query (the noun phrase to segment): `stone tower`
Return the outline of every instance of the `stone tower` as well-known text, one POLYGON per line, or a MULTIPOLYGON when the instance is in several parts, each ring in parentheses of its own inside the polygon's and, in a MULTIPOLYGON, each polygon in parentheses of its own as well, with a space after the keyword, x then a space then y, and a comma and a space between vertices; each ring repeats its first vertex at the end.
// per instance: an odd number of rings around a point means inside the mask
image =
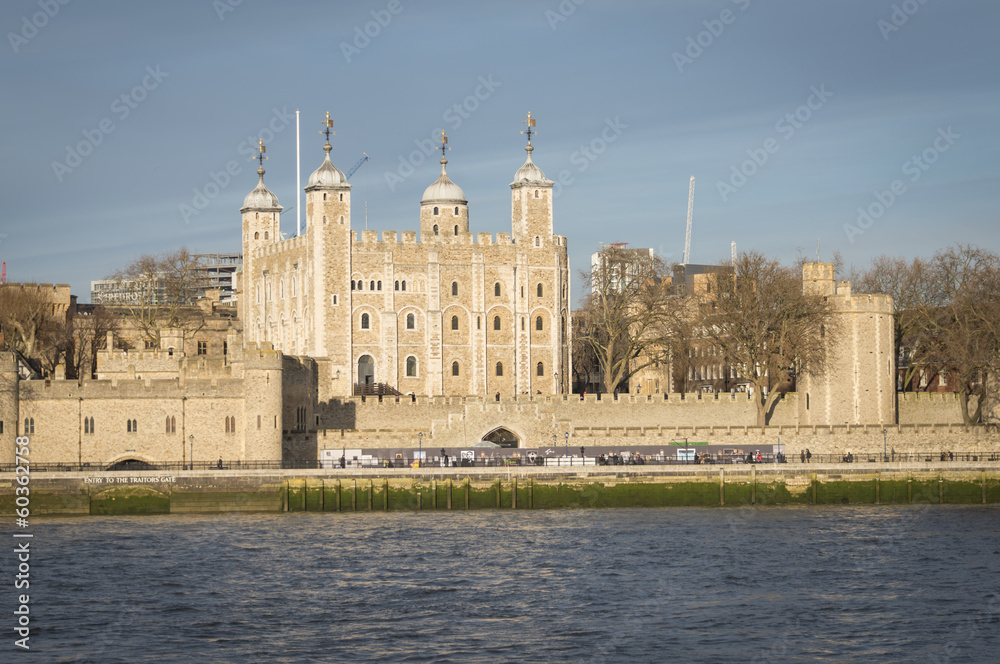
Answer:
POLYGON ((830 305, 832 314, 830 324, 821 329, 821 341, 825 354, 824 366, 814 374, 807 371, 799 377, 797 386, 800 423, 805 425, 892 424, 896 423, 893 336, 893 299, 886 295, 852 294, 849 281, 835 283, 834 265, 830 263, 806 263, 803 267, 803 289, 805 293, 823 296, 830 305))
POLYGON ((307 352, 311 357, 329 357, 331 376, 341 375, 332 386, 332 395, 337 396, 350 396, 353 383, 352 332, 352 294, 351 285, 352 263, 352 239, 350 205, 351 186, 343 172, 331 163, 330 154, 332 147, 329 140, 332 124, 327 113, 327 139, 324 146, 325 158, 320 167, 311 174, 306 189, 306 215, 311 243, 309 274, 311 285, 313 311, 305 313, 306 325, 311 327, 309 335, 311 342, 307 352))
POLYGON ((266 325, 266 321, 259 320, 263 311, 261 302, 265 296, 262 290, 266 288, 266 281, 256 272, 254 262, 254 252, 260 248, 280 241, 280 213, 282 209, 277 198, 266 186, 263 179, 265 171, 262 165, 266 147, 260 142, 258 148, 258 157, 260 165, 257 172, 259 177, 258 185, 246 197, 241 209, 243 238, 243 262, 240 288, 242 292, 238 298, 238 313, 247 330, 251 330, 252 338, 262 339, 259 327, 266 325))
POLYGON ((447 147, 447 137, 442 130, 441 176, 426 189, 421 200, 420 215, 420 242, 440 242, 457 237, 464 237, 469 231, 469 219, 468 204, 463 190, 448 178, 446 170, 448 160, 443 156, 447 147))
POLYGON ((510 185, 512 192, 512 236, 517 243, 533 247, 549 247, 553 241, 553 202, 552 198, 554 182, 546 178, 543 172, 533 163, 531 138, 535 121, 529 112, 527 132, 528 142, 526 147, 527 157, 523 166, 516 172, 514 180, 510 185))

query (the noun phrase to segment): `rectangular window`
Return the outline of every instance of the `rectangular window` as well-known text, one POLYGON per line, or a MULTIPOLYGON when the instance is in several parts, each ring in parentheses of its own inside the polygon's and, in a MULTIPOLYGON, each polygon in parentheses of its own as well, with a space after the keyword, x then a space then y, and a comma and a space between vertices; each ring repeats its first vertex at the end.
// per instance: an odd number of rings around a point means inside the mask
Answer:
POLYGON ((3 421, 0 421, 0 435, 4 434, 3 433, 3 421))
POLYGON ((259 414, 257 417, 257 428, 258 430, 261 429, 261 417, 259 414))
POLYGON ((208 347, 208 341, 197 341, 197 355, 206 355, 208 347))

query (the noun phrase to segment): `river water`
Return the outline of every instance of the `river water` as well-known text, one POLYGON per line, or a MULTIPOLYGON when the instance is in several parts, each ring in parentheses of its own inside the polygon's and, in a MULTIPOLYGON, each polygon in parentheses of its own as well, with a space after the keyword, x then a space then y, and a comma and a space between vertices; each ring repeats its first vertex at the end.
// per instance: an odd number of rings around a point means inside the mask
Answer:
MULTIPOLYGON (((31 581, 32 651, 25 658, 8 643, 2 647, 19 661, 101 663, 302 662, 1000 662, 1000 506, 839 506, 833 507, 612 509, 598 510, 236 515, 46 518, 33 520, 31 581)), ((4 606, 12 607, 14 590, 7 590, 4 606)), ((4 567, 12 570, 12 555, 3 555, 4 567)))

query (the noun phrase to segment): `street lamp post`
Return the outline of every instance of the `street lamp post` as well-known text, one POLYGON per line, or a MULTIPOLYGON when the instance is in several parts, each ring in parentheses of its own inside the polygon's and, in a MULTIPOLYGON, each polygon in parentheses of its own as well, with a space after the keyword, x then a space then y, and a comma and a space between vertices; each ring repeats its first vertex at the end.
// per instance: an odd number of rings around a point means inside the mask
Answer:
POLYGON ((417 466, 420 467, 422 458, 422 440, 423 432, 418 432, 418 453, 417 466))
POLYGON ((568 458, 568 447, 569 431, 565 432, 565 453, 568 458))
POLYGON ((886 437, 887 431, 884 427, 882 431, 883 435, 883 441, 884 445, 883 454, 883 461, 887 461, 887 446, 886 437))
POLYGON ((193 434, 189 436, 190 446, 190 453, 189 457, 190 459, 191 469, 194 470, 193 453, 194 436, 193 434))

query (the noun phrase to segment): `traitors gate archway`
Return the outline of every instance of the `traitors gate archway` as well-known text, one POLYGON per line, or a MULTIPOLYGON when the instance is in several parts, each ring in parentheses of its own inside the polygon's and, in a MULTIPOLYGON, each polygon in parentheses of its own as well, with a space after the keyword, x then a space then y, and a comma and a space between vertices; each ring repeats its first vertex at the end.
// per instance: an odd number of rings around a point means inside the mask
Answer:
POLYGON ((482 440, 490 442, 498 445, 502 448, 517 448, 519 445, 519 439, 513 432, 503 427, 496 428, 484 436, 482 440))

